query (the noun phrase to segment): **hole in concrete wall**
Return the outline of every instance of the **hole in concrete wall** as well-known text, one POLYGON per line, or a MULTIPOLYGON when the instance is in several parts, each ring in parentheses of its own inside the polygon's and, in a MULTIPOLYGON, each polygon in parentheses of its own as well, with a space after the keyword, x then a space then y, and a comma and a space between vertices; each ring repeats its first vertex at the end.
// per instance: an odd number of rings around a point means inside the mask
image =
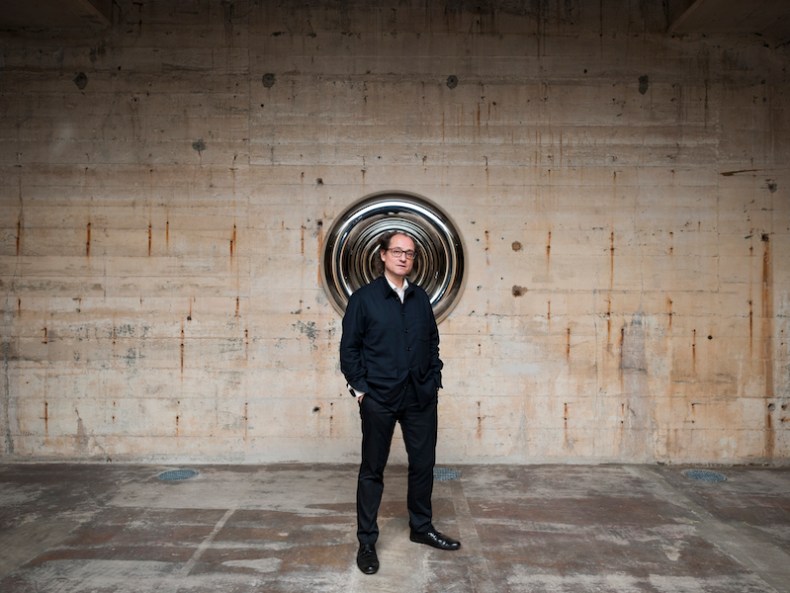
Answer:
POLYGON ((80 90, 84 90, 86 88, 88 81, 87 75, 83 72, 79 72, 74 78, 73 81, 80 90))
POLYGON ((395 230, 405 231, 414 238, 418 253, 410 279, 427 291, 438 322, 447 316, 461 294, 465 270, 464 249, 458 230, 447 214, 426 199, 413 194, 389 192, 369 196, 352 205, 338 216, 328 233, 324 247, 322 276, 324 287, 333 305, 340 313, 344 312, 349 297, 357 289, 379 276, 377 265, 379 260, 378 241, 384 233, 395 230))
POLYGON ((276 76, 272 73, 265 73, 262 78, 262 83, 265 88, 269 88, 273 87, 276 81, 276 76))

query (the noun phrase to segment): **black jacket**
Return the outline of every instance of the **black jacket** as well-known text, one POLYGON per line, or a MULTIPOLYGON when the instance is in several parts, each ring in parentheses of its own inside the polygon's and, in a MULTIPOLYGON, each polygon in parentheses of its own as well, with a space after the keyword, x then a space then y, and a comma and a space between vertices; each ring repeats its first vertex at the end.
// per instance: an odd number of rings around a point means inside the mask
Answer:
POLYGON ((412 378, 418 399, 423 406, 435 401, 441 382, 441 371, 443 364, 439 357, 439 333, 428 295, 422 288, 412 283, 407 287, 403 304, 384 276, 380 277, 356 291, 350 297, 342 323, 343 331, 340 343, 340 362, 341 370, 350 386, 385 405, 397 397, 407 379, 412 378))

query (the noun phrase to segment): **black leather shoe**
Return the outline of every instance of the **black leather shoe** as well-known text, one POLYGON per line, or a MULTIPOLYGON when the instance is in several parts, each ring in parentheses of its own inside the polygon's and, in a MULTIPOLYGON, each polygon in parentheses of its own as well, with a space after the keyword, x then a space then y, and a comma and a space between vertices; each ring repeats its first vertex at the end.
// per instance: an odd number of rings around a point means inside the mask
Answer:
POLYGON ((357 558, 357 565, 362 572, 369 575, 377 572, 379 568, 379 562, 374 544, 361 544, 358 551, 357 558))
POLYGON ((432 528, 428 532, 421 533, 411 530, 410 539, 413 542, 424 544, 443 550, 458 550, 461 546, 460 542, 444 535, 432 528))

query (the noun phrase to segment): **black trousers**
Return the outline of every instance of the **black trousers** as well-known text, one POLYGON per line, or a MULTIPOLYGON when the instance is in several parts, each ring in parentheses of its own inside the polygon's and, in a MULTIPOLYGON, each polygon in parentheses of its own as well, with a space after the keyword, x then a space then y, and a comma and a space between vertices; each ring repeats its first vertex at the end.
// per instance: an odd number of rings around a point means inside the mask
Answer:
POLYGON ((357 497, 357 536, 360 544, 372 544, 377 541, 379 533, 377 518, 384 487, 383 475, 387 463, 396 422, 400 423, 408 459, 408 481, 407 504, 410 527, 419 532, 425 532, 432 528, 432 507, 431 503, 437 434, 437 405, 436 401, 424 408, 419 405, 411 382, 407 381, 399 406, 395 410, 387 408, 368 396, 364 397, 360 405, 362 433, 361 461, 358 478, 357 497))

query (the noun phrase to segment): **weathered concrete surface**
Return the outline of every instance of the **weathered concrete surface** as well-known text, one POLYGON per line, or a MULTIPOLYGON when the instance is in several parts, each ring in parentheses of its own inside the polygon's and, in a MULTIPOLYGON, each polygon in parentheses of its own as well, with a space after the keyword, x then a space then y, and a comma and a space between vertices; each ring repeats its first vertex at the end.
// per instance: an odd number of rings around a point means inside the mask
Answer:
POLYGON ((483 463, 589 462, 786 463, 790 457, 790 67, 790 46, 755 36, 669 36, 665 2, 558 0, 495 2, 392 0, 293 2, 274 0, 116 0, 107 30, 0 31, 0 297, 3 309, 0 372, 0 451, 5 460, 281 462, 353 462, 358 448, 358 418, 337 367, 340 321, 321 288, 319 269, 325 231, 351 202, 377 191, 408 191, 427 197, 452 216, 465 240, 468 273, 464 295, 441 328, 445 374, 441 408, 441 454, 449 461, 483 463))
POLYGON ((691 480, 679 467, 638 465, 570 466, 447 466, 453 479, 436 482, 434 498, 436 526, 464 541, 459 553, 445 553, 409 542, 405 503, 405 468, 397 466, 388 469, 378 549, 383 568, 376 576, 363 576, 355 566, 354 466, 296 464, 265 466, 202 466, 195 478, 169 483, 157 478, 166 467, 109 465, 2 465, 0 471, 0 589, 5 593, 137 593, 360 592, 422 592, 669 593, 787 593, 790 589, 790 469, 716 468, 727 481, 714 483, 691 480))

